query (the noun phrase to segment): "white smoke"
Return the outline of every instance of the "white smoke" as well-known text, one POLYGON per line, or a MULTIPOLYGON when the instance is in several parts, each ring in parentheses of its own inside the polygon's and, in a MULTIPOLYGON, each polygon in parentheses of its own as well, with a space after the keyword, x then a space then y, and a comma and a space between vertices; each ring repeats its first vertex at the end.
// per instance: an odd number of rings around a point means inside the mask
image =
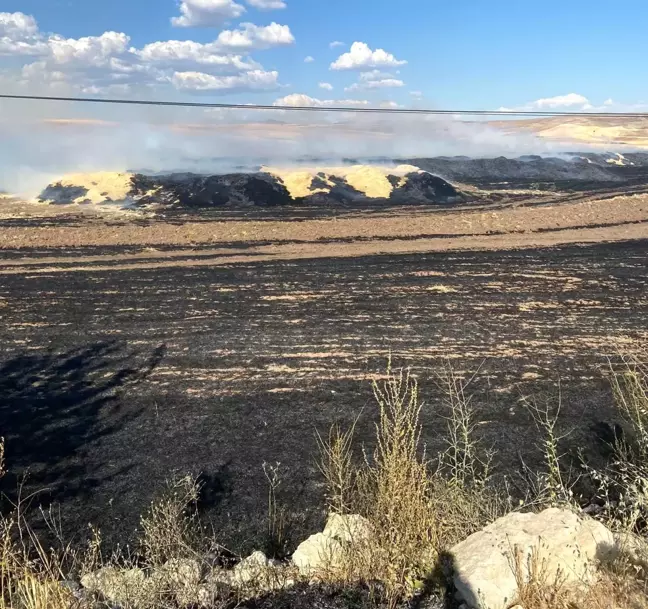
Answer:
POLYGON ((5 101, 0 104, 0 189, 32 196, 50 182, 68 173, 137 170, 149 172, 182 171, 216 173, 257 169, 262 164, 287 166, 301 162, 339 164, 346 159, 394 159, 462 155, 474 157, 513 156, 524 154, 555 154, 570 148, 547 142, 530 134, 509 135, 483 122, 468 122, 454 118, 423 115, 392 115, 240 110, 207 110, 199 108, 171 108, 144 106, 85 106, 77 103, 5 101))

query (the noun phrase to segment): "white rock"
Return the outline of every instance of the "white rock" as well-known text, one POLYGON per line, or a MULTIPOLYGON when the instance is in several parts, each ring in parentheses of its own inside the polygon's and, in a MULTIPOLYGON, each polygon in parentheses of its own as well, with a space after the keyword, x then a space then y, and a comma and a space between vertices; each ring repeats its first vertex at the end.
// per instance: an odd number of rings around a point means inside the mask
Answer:
POLYGON ((108 600, 120 604, 127 603, 141 596, 142 591, 146 584, 146 578, 144 572, 140 569, 120 569, 113 567, 104 567, 92 573, 84 575, 81 579, 81 585, 90 592, 97 593, 101 595, 108 600))
POLYGON ((268 570, 272 568, 274 563, 268 559, 264 553, 256 550, 253 554, 243 560, 235 566, 233 574, 233 582, 240 585, 246 584, 264 579, 268 570))
POLYGON ((158 572, 158 576, 162 578, 171 585, 182 587, 195 587, 200 583, 202 571, 200 564, 197 560, 189 559, 170 559, 158 572))
POLYGON ((209 572, 205 578, 205 583, 212 587, 217 588, 225 586, 231 586, 233 582, 233 571, 227 570, 220 567, 213 567, 209 572))
POLYGON ((369 521, 358 515, 348 515, 330 514, 324 532, 313 535, 299 545, 292 558, 293 564, 298 567, 301 576, 311 576, 338 569, 344 564, 345 550, 349 544, 363 542, 370 538, 372 531, 369 521))
POLYGON ((515 603, 517 591, 513 557, 516 550, 522 558, 521 563, 526 568, 528 558, 534 548, 545 572, 551 582, 559 571, 566 584, 587 582, 594 573, 599 563, 611 560, 617 553, 614 535, 602 524, 588 517, 584 518, 566 510, 551 508, 539 514, 527 513, 513 513, 499 519, 481 531, 472 535, 452 549, 454 581, 459 597, 471 607, 482 609, 504 609, 515 603))
POLYGON ((299 545, 292 557, 292 562, 299 570, 301 576, 312 576, 340 567, 343 561, 344 555, 344 548, 342 543, 337 539, 323 533, 318 533, 311 536, 299 545))
POLYGON ((330 514, 325 528, 323 534, 347 543, 365 541, 370 538, 372 530, 371 525, 367 519, 359 515, 341 515, 333 513, 330 514))

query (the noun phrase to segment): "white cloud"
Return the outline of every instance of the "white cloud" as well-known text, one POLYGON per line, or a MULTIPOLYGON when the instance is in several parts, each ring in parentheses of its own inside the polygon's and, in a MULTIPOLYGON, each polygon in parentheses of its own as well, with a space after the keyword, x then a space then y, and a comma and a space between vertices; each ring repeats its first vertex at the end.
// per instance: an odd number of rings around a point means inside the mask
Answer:
POLYGON ((207 45, 191 41, 184 41, 170 40, 170 41, 150 43, 140 50, 133 50, 144 62, 164 66, 176 66, 176 70, 179 65, 190 66, 195 63, 204 66, 209 66, 211 70, 219 72, 234 72, 254 70, 262 66, 249 58, 245 59, 240 55, 218 53, 218 47, 212 43, 207 45))
POLYGON ((411 94, 412 98, 419 100, 423 98, 424 96, 423 92, 421 91, 416 90, 414 91, 410 91, 410 96, 411 94))
POLYGON ((385 88, 392 88, 403 87, 405 83, 401 80, 389 78, 391 79, 372 80, 356 83, 345 89, 348 92, 360 90, 365 90, 385 88))
POLYGON ((330 91, 334 89, 333 85, 327 82, 321 82, 319 83, 318 84, 319 88, 330 91))
POLYGON ((375 68, 374 70, 363 72, 359 75, 359 81, 363 82, 367 82, 384 79, 389 79, 394 77, 392 73, 384 72, 375 68))
POLYGON ((234 30, 225 30, 220 33, 215 43, 216 47, 226 51, 247 52, 253 50, 261 50, 281 46, 286 46, 294 44, 295 40, 288 25, 281 25, 274 22, 267 26, 260 26, 250 23, 241 24, 241 28, 234 30))
POLYGON ((615 105, 614 104, 614 102, 612 98, 608 98, 608 99, 604 101, 603 106, 607 107, 615 105))
POLYGON ((51 37, 48 42, 51 60, 56 64, 79 63, 96 67, 104 66, 112 57, 126 53, 131 38, 124 33, 112 32, 106 32, 99 37, 85 37, 77 39, 67 39, 60 37, 51 37))
POLYGON ((573 93, 570 94, 540 99, 535 101, 530 104, 535 108, 541 109, 546 108, 552 109, 561 107, 565 107, 589 105, 589 100, 585 97, 581 95, 573 93))
POLYGON ((234 19, 238 18, 246 11, 245 7, 237 3, 233 0, 185 0, 180 3, 180 8, 181 16, 171 18, 171 24, 177 27, 218 27, 230 19, 234 19))
POLYGON ((335 70, 359 70, 366 71, 371 68, 395 67, 407 64, 407 61, 396 59, 394 55, 382 49, 372 50, 366 43, 360 42, 354 42, 349 53, 342 54, 336 61, 331 64, 330 69, 335 70))
POLYGON ((274 90, 278 88, 278 72, 272 71, 255 70, 232 76, 216 76, 199 72, 175 72, 170 80, 174 87, 179 90, 192 91, 225 91, 230 92, 256 90, 274 90))
POLYGON ((338 100, 322 100, 303 94, 292 94, 276 100, 273 105, 278 106, 303 107, 358 107, 370 105, 368 100, 356 100, 352 99, 338 100))
POLYGON ((502 107, 498 109, 501 111, 549 111, 558 109, 587 110, 592 109, 592 105, 587 97, 574 93, 569 94, 556 96, 548 98, 543 98, 530 102, 521 106, 511 108, 507 107, 502 107))
POLYGON ((306 56, 304 60, 304 63, 313 63, 315 61, 314 57, 310 56, 306 56))
POLYGON ((287 6, 285 0, 247 0, 248 4, 258 9, 263 10, 272 10, 285 9, 287 6))
POLYGON ((394 78, 393 74, 381 71, 381 70, 377 69, 365 72, 362 72, 359 77, 359 82, 348 87, 344 90, 349 91, 402 87, 405 84, 402 80, 394 78))
POLYGON ((46 51, 46 46, 43 42, 39 31, 37 22, 32 16, 19 12, 14 13, 0 12, 0 55, 39 55, 46 51))
POLYGON ((21 12, 12 13, 4 12, 0 12, 0 37, 7 37, 13 40, 24 40, 38 35, 39 31, 37 23, 33 16, 27 15, 21 12))
POLYGON ((334 41, 329 44, 329 47, 332 49, 345 46, 345 43, 340 41, 334 41))
MULTIPOLYGON (((265 71, 262 65, 247 55, 250 51, 291 44, 295 41, 288 27, 274 23, 263 27, 244 22, 237 30, 224 30, 214 42, 204 44, 190 40, 172 40, 153 42, 141 48, 130 47, 130 37, 124 33, 110 31, 97 36, 67 38, 54 34, 47 36, 39 31, 37 22, 32 17, 19 13, 0 13, 0 54, 9 53, 13 56, 33 56, 28 63, 11 62, 7 68, 0 67, 0 78, 19 92, 50 89, 61 93, 74 91, 92 94, 115 92, 122 94, 131 90, 173 85, 184 91, 217 90, 243 91, 272 90, 278 88, 278 73, 265 71)), ((204 6, 207 0, 200 0, 204 6)))

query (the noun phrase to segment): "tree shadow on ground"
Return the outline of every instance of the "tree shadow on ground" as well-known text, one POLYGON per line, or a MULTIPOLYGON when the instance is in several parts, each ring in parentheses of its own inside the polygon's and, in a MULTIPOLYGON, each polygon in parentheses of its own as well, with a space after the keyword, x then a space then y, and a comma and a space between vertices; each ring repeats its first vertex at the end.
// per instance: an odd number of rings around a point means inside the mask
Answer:
POLYGON ((151 353, 146 354, 128 349, 123 342, 109 341, 71 349, 62 353, 52 352, 20 355, 0 364, 0 435, 5 437, 8 474, 2 482, 10 505, 19 499, 32 498, 29 503, 46 505, 86 493, 100 482, 95 471, 88 471, 84 457, 88 447, 102 438, 117 431, 141 412, 131 410, 127 414, 120 411, 118 394, 127 387, 144 380, 164 357, 166 348, 162 344, 151 353))

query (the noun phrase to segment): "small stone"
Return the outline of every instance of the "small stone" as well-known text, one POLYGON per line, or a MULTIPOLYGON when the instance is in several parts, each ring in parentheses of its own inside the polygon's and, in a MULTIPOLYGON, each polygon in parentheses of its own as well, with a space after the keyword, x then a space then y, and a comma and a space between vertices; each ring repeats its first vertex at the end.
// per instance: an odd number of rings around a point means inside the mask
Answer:
POLYGON ((233 580, 236 584, 242 585, 263 579, 267 570, 273 567, 273 563, 266 556, 263 552, 257 551, 243 560, 234 567, 233 580))
POLYGON ((91 592, 100 594, 108 600, 114 602, 121 604, 128 603, 131 599, 136 598, 140 595, 146 580, 143 570, 135 568, 122 570, 114 567, 104 567, 92 573, 84 575, 81 579, 81 585, 87 590, 91 592))

